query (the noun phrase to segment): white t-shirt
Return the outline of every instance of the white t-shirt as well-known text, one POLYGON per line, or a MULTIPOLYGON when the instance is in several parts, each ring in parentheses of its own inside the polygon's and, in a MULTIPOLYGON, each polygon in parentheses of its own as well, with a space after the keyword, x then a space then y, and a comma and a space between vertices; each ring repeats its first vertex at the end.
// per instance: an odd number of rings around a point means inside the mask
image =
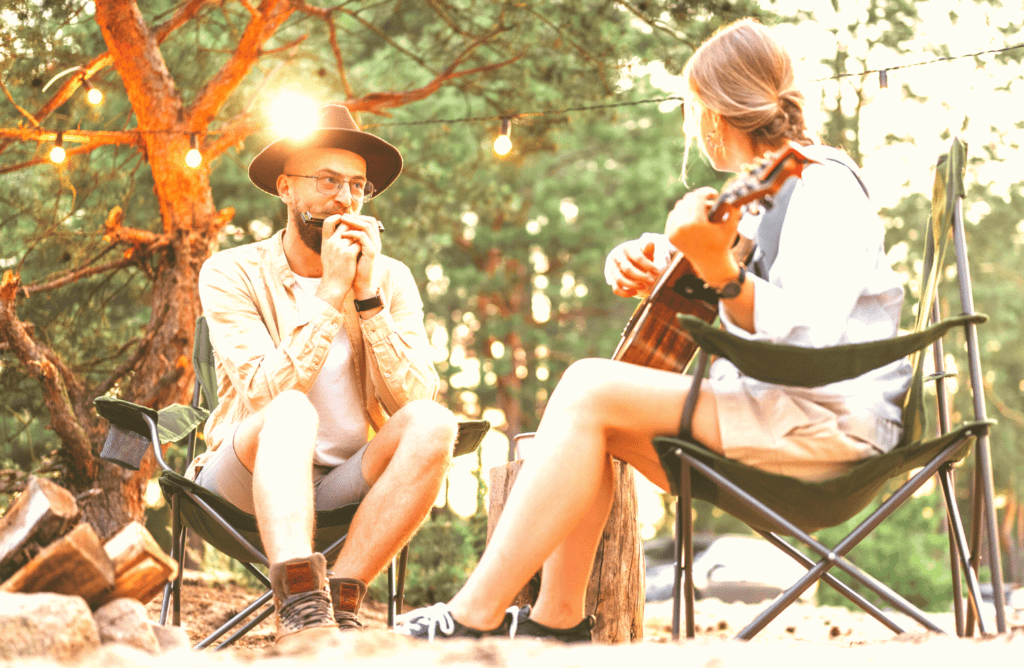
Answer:
MULTIPOLYGON (((334 467, 343 463, 367 443, 369 434, 369 422, 362 408, 350 340, 342 328, 334 338, 328 356, 306 394, 320 416, 314 460, 317 465, 334 467)), ((301 316, 306 316, 307 312, 319 312, 322 306, 315 294, 322 279, 303 277, 293 273, 296 281, 296 303, 301 316)))

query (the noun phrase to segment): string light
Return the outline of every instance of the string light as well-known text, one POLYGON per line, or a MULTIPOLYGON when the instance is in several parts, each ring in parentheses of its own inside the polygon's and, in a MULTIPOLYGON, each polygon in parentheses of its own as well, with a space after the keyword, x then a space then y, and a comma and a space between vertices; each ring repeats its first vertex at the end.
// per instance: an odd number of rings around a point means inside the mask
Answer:
POLYGON ((495 153, 502 157, 506 155, 512 150, 512 142, 510 137, 511 127, 511 118, 503 118, 501 121, 501 132, 495 140, 493 146, 495 153))
POLYGON ((190 150, 186 153, 185 160, 186 165, 193 169, 198 167, 202 161, 202 156, 198 148, 198 142, 196 133, 192 133, 190 137, 190 150))
POLYGON ((87 98, 88 102, 95 106, 100 104, 103 99, 103 93, 91 84, 88 79, 83 78, 83 83, 87 90, 87 98))
POLYGON ((49 156, 51 161, 56 164, 60 164, 63 163, 66 157, 66 152, 63 146, 63 132, 58 132, 56 138, 54 147, 51 150, 49 156))
MULTIPOLYGON (((280 134, 297 135, 301 134, 300 128, 307 131, 316 127, 315 105, 307 98, 300 99, 292 93, 290 100, 287 95, 271 104, 271 120, 276 116, 282 123, 275 123, 280 134)), ((869 75, 875 73, 879 74, 879 90, 886 93, 880 97, 888 97, 891 93, 888 83, 888 71, 929 65, 985 55, 1005 53, 1024 48, 1024 43, 1009 46, 953 56, 940 57, 935 59, 855 72, 844 72, 825 77, 804 80, 802 84, 869 75)), ((477 116, 459 118, 373 123, 363 126, 364 130, 387 126, 407 126, 445 124, 501 120, 502 132, 495 140, 494 151, 500 155, 506 155, 512 148, 510 134, 511 116, 477 116)), ((682 97, 669 96, 624 102, 615 102, 556 109, 517 112, 513 117, 523 117, 565 114, 575 112, 591 111, 673 101, 683 101, 682 97)), ((195 169, 202 161, 202 156, 198 149, 196 135, 191 133, 191 148, 186 155, 186 164, 195 169)), ((67 157, 62 145, 62 133, 59 132, 50 156, 51 161, 59 164, 67 157)), ((103 93, 90 84, 83 74, 82 81, 87 89, 87 99, 93 104, 99 104, 103 97, 103 93)), ((56 81, 69 73, 84 70, 80 65, 55 75, 43 88, 44 92, 56 81)), ((137 130, 138 134, 157 133, 177 133, 178 130, 137 130)))

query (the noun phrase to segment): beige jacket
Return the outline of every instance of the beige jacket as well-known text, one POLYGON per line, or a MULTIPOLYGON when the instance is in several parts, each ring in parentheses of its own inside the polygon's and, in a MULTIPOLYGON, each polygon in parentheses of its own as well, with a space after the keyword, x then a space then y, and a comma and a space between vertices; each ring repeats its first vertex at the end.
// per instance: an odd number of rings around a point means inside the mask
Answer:
POLYGON ((280 392, 291 389, 307 391, 326 358, 334 336, 343 326, 351 342, 364 410, 373 429, 379 429, 390 414, 414 399, 435 399, 440 382, 432 361, 424 323, 423 305, 409 267, 394 259, 381 255, 376 261, 384 309, 367 321, 359 318, 350 294, 341 313, 323 301, 321 310, 308 319, 299 318, 294 291, 295 280, 283 250, 283 230, 266 240, 216 253, 205 262, 199 274, 199 293, 215 353, 219 403, 205 425, 207 452, 195 459, 186 474, 192 480, 211 452, 230 440, 237 423, 267 405, 280 392))

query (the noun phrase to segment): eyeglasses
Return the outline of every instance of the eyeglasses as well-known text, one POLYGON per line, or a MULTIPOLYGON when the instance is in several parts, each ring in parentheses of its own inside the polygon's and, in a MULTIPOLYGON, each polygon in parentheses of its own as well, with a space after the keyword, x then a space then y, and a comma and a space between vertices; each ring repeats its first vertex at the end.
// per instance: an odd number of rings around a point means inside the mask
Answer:
POLYGON ((366 201, 372 198, 374 193, 374 185, 367 180, 358 177, 347 180, 333 174, 326 173, 318 175, 305 175, 285 174, 285 176, 312 179, 316 180, 316 190, 323 195, 332 196, 336 195, 344 184, 348 183, 350 195, 358 201, 366 201))

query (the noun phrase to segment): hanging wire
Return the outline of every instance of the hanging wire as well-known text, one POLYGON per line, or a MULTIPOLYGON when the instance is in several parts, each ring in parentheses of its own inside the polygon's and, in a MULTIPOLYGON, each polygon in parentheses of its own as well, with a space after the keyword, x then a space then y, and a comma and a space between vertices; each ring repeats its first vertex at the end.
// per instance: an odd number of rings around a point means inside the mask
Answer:
MULTIPOLYGON (((685 100, 678 95, 630 101, 625 101, 543 110, 521 111, 509 114, 409 121, 386 122, 364 125, 364 129, 383 127, 453 124, 462 123, 503 121, 507 119, 551 115, 561 115, 577 112, 582 112, 685 100)), ((945 56, 923 61, 853 72, 840 73, 825 77, 805 80, 801 83, 812 83, 875 74, 879 75, 880 87, 885 88, 888 83, 888 73, 896 70, 929 65, 985 55, 1004 53, 1024 48, 1024 43, 953 56, 945 56)), ((169 130, 134 130, 137 134, 180 133, 188 131, 169 130)), ((75 67, 60 73, 48 82, 44 89, 61 77, 69 73, 83 68, 75 67)), ((209 135, 219 135, 218 131, 209 131, 209 135)))

